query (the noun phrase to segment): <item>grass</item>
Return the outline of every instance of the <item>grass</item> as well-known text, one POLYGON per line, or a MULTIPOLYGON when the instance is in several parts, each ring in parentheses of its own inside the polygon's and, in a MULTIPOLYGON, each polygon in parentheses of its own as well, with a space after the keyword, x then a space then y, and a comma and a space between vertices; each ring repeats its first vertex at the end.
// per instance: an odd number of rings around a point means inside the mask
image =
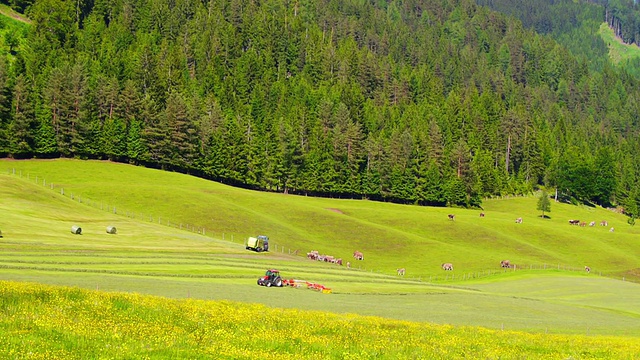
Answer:
POLYGON ((539 219, 534 197, 486 201, 483 220, 476 210, 427 208, 364 201, 309 198, 243 190, 188 176, 109 162, 65 160, 45 161, 0 161, 0 229, 5 237, 0 240, 0 279, 82 287, 88 289, 136 292, 180 299, 230 300, 279 307, 381 316, 394 319, 534 332, 640 336, 639 286, 628 281, 632 277, 640 255, 636 229, 627 225, 624 217, 608 210, 552 203, 551 219, 539 219), (267 289, 255 285, 256 279, 268 268, 277 267, 285 277, 319 282, 333 289, 333 294, 327 295, 304 289, 267 289), (269 235, 279 252, 255 253, 244 250, 242 238, 260 233, 269 235), (307 260, 302 254, 314 249, 350 260, 355 269, 307 260), (604 227, 584 228, 569 226, 566 220, 575 218, 598 221, 605 218, 616 230, 612 234, 604 227), (499 269, 499 260, 507 258, 520 266, 518 271, 499 269), (365 261, 357 262, 349 256, 357 248, 365 253, 365 261), (443 272, 439 266, 443 262, 453 261, 455 271, 443 272), (83 235, 70 234, 73 223, 83 227, 83 235), (394 275, 397 267, 407 268, 406 279, 394 275), (117 227, 118 235, 106 234, 109 224, 117 227), (581 270, 585 263, 592 267, 591 275, 581 270), (456 221, 448 221, 446 214, 456 212, 456 221), (514 224, 515 217, 524 217, 524 224, 514 224), (290 255, 288 249, 299 249, 299 255, 290 255))
POLYGON ((608 45, 609 51, 609 57, 614 64, 626 63, 628 60, 640 58, 640 48, 634 44, 626 44, 614 35, 613 29, 610 28, 606 22, 600 24, 599 33, 604 42, 608 45))
POLYGON ((463 358, 506 359, 631 359, 640 355, 640 343, 635 338, 556 335, 494 330, 389 320, 380 318, 293 310, 278 310, 255 304, 216 302, 189 299, 177 300, 132 294, 110 293, 0 281, 0 335, 0 355, 4 358, 31 358, 38 357, 55 359, 114 358, 144 358, 323 359, 414 359, 419 358, 440 359, 463 358))

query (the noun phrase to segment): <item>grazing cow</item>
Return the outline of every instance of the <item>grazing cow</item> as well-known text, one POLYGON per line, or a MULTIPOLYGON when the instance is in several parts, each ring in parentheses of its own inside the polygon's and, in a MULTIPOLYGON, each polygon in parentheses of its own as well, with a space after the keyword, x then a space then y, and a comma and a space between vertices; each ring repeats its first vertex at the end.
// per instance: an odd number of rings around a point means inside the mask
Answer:
POLYGON ((585 266, 585 271, 588 273, 590 273, 591 269, 589 266, 585 266))
POLYGON ((452 221, 456 220, 455 219, 455 215, 453 214, 448 214, 448 219, 452 221))
POLYGON ((515 222, 516 223, 521 224, 523 221, 524 220, 520 217, 516 219, 515 222))
POLYGON ((506 268, 510 268, 511 265, 509 260, 502 260, 500 263, 501 267, 506 268))
POLYGON ((343 262, 341 258, 337 258, 339 259, 335 259, 334 262, 336 264, 342 266, 343 262))
POLYGON ((580 224, 580 220, 569 220, 569 224, 572 225, 578 225, 580 224))
POLYGON ((595 221, 591 221, 589 224, 590 228, 591 227, 595 226, 595 221))
POLYGON ((324 258, 324 262, 331 262, 333 263, 335 259, 334 258, 333 256, 326 255, 324 258))
POLYGON ((406 275, 405 274, 405 268, 399 268, 401 269, 397 269, 397 275, 402 276, 406 275))
POLYGON ((611 227, 609 231, 610 232, 614 232, 614 227, 611 227))
POLYGON ((353 257, 357 260, 363 260, 364 258, 363 253, 359 251, 355 251, 353 254, 353 257))
POLYGON ((485 217, 485 213, 483 212, 481 212, 480 215, 481 218, 484 218, 485 217))
POLYGON ((453 270, 453 265, 450 263, 443 263, 442 265, 442 269, 445 270, 453 270))
POLYGON ((600 222, 600 226, 606 226, 604 227, 608 226, 608 222, 605 220, 604 220, 600 222))
POLYGON ((348 262, 347 261, 346 266, 349 270, 351 266, 351 264, 352 263, 348 262))
POLYGON ((586 222, 582 222, 578 225, 581 227, 586 227, 587 223, 586 222))

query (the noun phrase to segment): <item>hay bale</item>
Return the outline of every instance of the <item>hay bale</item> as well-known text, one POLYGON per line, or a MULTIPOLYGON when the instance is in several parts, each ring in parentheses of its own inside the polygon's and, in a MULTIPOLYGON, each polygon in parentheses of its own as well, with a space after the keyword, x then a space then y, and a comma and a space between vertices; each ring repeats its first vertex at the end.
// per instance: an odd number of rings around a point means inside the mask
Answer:
POLYGON ((73 234, 80 235, 82 233, 82 229, 78 226, 77 225, 73 225, 71 228, 71 233, 73 234))
POLYGON ((106 232, 109 234, 116 234, 117 232, 117 230, 115 226, 109 226, 106 228, 106 232))

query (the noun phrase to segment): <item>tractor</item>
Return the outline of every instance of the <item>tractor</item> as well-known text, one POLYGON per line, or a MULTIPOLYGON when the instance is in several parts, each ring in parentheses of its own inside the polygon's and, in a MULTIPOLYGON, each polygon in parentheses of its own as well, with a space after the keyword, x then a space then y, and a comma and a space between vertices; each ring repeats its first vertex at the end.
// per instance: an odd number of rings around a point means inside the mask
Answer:
POLYGON ((269 251, 269 238, 264 235, 260 235, 256 237, 249 237, 246 242, 245 246, 247 250, 253 250, 257 252, 265 251, 269 251))
POLYGON ((278 270, 272 269, 270 269, 266 271, 265 276, 262 277, 257 280, 257 284, 261 286, 272 287, 270 286, 282 287, 283 285, 283 281, 278 270))

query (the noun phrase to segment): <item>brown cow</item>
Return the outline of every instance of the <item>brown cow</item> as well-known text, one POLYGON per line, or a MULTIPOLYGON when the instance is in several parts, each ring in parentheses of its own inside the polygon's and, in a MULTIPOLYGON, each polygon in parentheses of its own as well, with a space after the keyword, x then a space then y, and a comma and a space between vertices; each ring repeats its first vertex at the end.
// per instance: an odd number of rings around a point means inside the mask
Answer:
POLYGON ((342 259, 340 258, 336 259, 335 258, 334 263, 341 266, 343 263, 342 259))
POLYGON ((585 271, 588 273, 590 273, 591 269, 589 266, 585 266, 585 271))
POLYGON ((442 269, 445 270, 453 270, 453 266, 452 263, 443 263, 442 265, 442 269))
POLYGON ((363 253, 359 251, 355 251, 353 254, 353 257, 357 260, 363 260, 364 258, 363 253))
POLYGON ((405 268, 399 268, 401 269, 397 269, 397 275, 402 276, 406 275, 405 274, 405 268))
POLYGON ((604 220, 600 222, 600 226, 606 226, 604 227, 608 226, 608 222, 605 220, 604 220))
POLYGON ((510 268, 511 264, 510 266, 510 261, 508 260, 502 260, 500 263, 501 267, 506 268, 510 268))
POLYGON ((523 221, 524 220, 520 217, 516 219, 515 222, 519 224, 521 224, 523 221))
POLYGON ((587 223, 586 222, 582 222, 578 225, 581 227, 586 227, 587 223))
POLYGON ((481 212, 480 215, 481 218, 484 218, 485 217, 485 213, 483 212, 481 212))
POLYGON ((448 214, 448 219, 452 221, 456 220, 455 219, 455 215, 453 214, 448 214))

